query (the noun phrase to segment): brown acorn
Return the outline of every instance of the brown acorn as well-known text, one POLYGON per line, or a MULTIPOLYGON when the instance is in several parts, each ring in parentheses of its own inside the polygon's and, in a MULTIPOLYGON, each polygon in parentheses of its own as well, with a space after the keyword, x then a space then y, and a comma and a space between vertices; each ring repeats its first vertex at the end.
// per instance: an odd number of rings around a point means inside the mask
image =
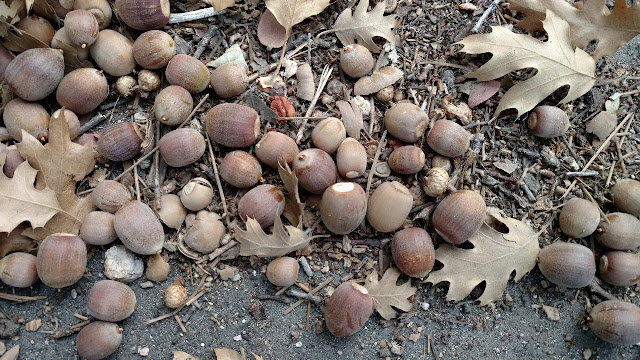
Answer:
POLYGON ((350 44, 340 50, 340 66, 344 73, 353 78, 359 78, 368 74, 373 69, 374 61, 372 54, 367 48, 359 44, 350 44))
POLYGON ((295 258, 283 256, 285 257, 279 257, 271 261, 268 265, 266 271, 266 276, 269 281, 276 286, 283 287, 287 287, 296 283, 299 271, 299 265, 295 258))
POLYGON ((0 82, 4 80, 4 74, 9 63, 11 63, 14 58, 14 55, 9 52, 6 48, 1 45, 0 46, 0 82))
POLYGON ((596 238, 600 244, 611 249, 620 250, 636 250, 640 245, 640 224, 640 220, 632 215, 618 212, 609 214, 607 216, 608 221, 602 221, 596 232, 596 238))
POLYGON ((397 232, 392 239, 391 248, 392 256, 400 271, 409 276, 423 279, 432 269, 435 262, 435 250, 430 236, 424 229, 416 227, 412 227, 397 232))
POLYGON ((485 220, 486 205, 481 195, 475 191, 467 190, 461 190, 453 193, 443 199, 438 205, 433 213, 432 222, 437 233, 446 241, 452 244, 460 244, 468 240, 475 232, 479 230, 485 220))
POLYGON ((6 284, 13 287, 24 288, 32 286, 36 282, 38 277, 37 273, 36 256, 28 253, 20 252, 16 252, 7 255, 0 259, 0 280, 6 284))
POLYGON ((96 41, 99 31, 99 25, 95 16, 89 11, 81 9, 77 9, 69 12, 65 18, 65 27, 67 36, 74 46, 75 45, 84 48, 92 44, 96 41))
POLYGON ((99 30, 103 30, 109 26, 112 18, 112 13, 111 6, 107 0, 74 0, 73 5, 73 9, 81 9, 89 11, 95 17, 98 22, 99 26, 99 30))
POLYGON ((248 83, 248 77, 245 70, 240 66, 234 63, 228 63, 220 66, 213 70, 210 76, 210 82, 214 91, 220 98, 227 99, 238 95, 242 93, 246 90, 248 83))
POLYGON ((175 126, 180 124, 186 120, 193 109, 193 96, 185 89, 176 85, 170 85, 159 92, 156 96, 154 104, 155 114, 156 119, 167 125, 175 126))
POLYGON ((369 199, 367 209, 367 219, 373 228, 380 232, 390 232, 395 230, 401 226, 410 212, 413 202, 413 197, 407 188, 402 184, 396 181, 383 183, 374 190, 369 199))
POLYGON ((19 21, 16 25, 17 28, 27 33, 41 42, 46 45, 50 44, 53 37, 55 33, 54 29, 50 22, 43 18, 38 16, 27 16, 19 21))
POLYGON ((400 147, 394 150, 389 157, 388 164, 392 170, 400 174, 414 174, 422 170, 425 165, 425 154, 419 147, 411 145, 400 147))
POLYGON ((137 200, 133 200, 126 204, 115 213, 114 226, 119 238, 128 249, 136 253, 143 255, 150 255, 156 253, 161 250, 164 242, 164 231, 162 225, 154 213, 149 206, 137 200))
POLYGON ((538 137, 551 138, 563 135, 568 129, 570 125, 569 119, 565 111, 555 106, 537 106, 528 117, 527 124, 531 132, 538 137))
POLYGON ((46 141, 48 137, 48 132, 50 116, 41 104, 37 103, 33 103, 27 102, 19 98, 14 98, 6 104, 3 114, 4 121, 7 131, 11 137, 17 141, 22 141, 22 129, 41 141, 46 141))
POLYGON ((222 161, 219 167, 219 171, 220 175, 225 181, 233 186, 241 188, 249 188, 256 184, 262 177, 262 169, 257 159, 249 153, 240 150, 236 150, 228 153, 222 161))
POLYGON ((130 27, 136 30, 145 31, 155 29, 160 29, 168 23, 170 14, 170 5, 169 0, 115 0, 115 9, 125 23, 130 27))
POLYGON ((274 223, 276 217, 278 217, 283 213, 285 205, 284 195, 281 189, 275 186, 268 184, 264 184, 256 187, 247 192, 240 200, 237 207, 238 213, 245 222, 250 217, 256 220, 262 228, 266 228, 274 223))
POLYGON ((259 142, 255 145, 255 155, 261 162, 273 168, 278 168, 278 160, 282 159, 285 163, 292 164, 296 156, 299 152, 299 148, 292 138, 282 133, 276 131, 272 131, 266 133, 259 142))
POLYGON ((158 254, 154 254, 148 257, 147 264, 146 276, 148 280, 160 283, 166 280, 170 271, 170 265, 158 254))
POLYGON ((36 263, 38 276, 45 285, 55 288, 61 288, 75 284, 82 276, 86 268, 87 258, 87 249, 85 244, 80 237, 70 234, 53 234, 46 237, 40 244, 38 248, 36 263))
POLYGON ((464 154, 470 146, 470 133, 461 126, 453 121, 443 119, 435 122, 427 137, 427 144, 435 151, 439 154, 449 157, 456 157, 464 154))
POLYGON ((215 142, 221 145, 233 148, 238 148, 247 147, 254 144, 260 132, 260 119, 257 112, 248 106, 231 103, 224 103, 215 106, 209 110, 206 116, 206 128, 209 135, 215 142))
POLYGON ((72 111, 68 109, 64 109, 64 113, 61 108, 53 112, 50 118, 50 123, 53 118, 56 118, 63 115, 65 120, 68 124, 69 128, 69 136, 72 141, 78 136, 80 128, 80 122, 76 114, 72 111))
POLYGON ((399 140, 410 143, 413 143, 417 141, 423 136, 428 123, 428 116, 421 108, 411 103, 396 103, 385 114, 385 127, 391 135, 399 140))
POLYGON ((349 281, 343 283, 335 289, 333 293, 325 302, 325 322, 330 332, 334 335, 340 337, 346 337, 354 334, 362 328, 373 312, 373 299, 365 287, 354 282, 349 281))
POLYGON ((159 69, 167 65, 170 60, 176 55, 176 45, 170 35, 163 31, 157 30, 151 30, 141 34, 134 42, 132 51, 135 61, 142 67, 146 69, 159 69))
POLYGON ((310 192, 316 194, 322 194, 326 188, 337 182, 337 169, 333 160, 329 154, 320 149, 311 148, 300 152, 293 162, 293 169, 301 187, 310 192))
POLYGON ((131 195, 129 191, 125 186, 118 182, 113 180, 104 180, 98 183, 91 194, 94 204, 100 209, 107 212, 114 213, 131 200, 131 195))
POLYGON ((190 93, 195 94, 202 92, 207 88, 210 82, 210 75, 206 66, 199 60, 194 57, 184 54, 177 54, 171 58, 166 67, 165 73, 167 81, 172 85, 177 85, 182 87, 189 91, 190 93))
POLYGON ((215 213, 203 210, 198 212, 196 217, 192 224, 188 225, 184 240, 185 242, 190 248, 203 254, 208 254, 217 249, 220 245, 222 240, 226 233, 225 227, 219 215, 215 213))
POLYGON ((187 215, 187 209, 183 205, 178 195, 172 194, 162 194, 159 199, 161 206, 159 210, 155 207, 156 213, 162 222, 168 227, 176 230, 181 228, 187 215))
POLYGON ((342 142, 346 137, 346 130, 341 120, 334 117, 330 117, 320 121, 313 130, 311 135, 313 144, 318 148, 323 150, 329 154, 334 154, 342 142))
POLYGON ((591 235, 598 227, 600 220, 600 212, 598 206, 590 201, 579 198, 572 198, 566 202, 561 211, 559 217, 559 224, 562 231, 567 235, 573 238, 582 238, 591 235))
POLYGON ((114 226, 114 222, 115 216, 111 213, 104 211, 92 211, 85 216, 79 231, 79 235, 87 244, 96 245, 106 245, 114 241, 117 237, 114 226))
POLYGON ((56 93, 56 99, 60 105, 78 114, 85 114, 91 112, 96 108, 107 98, 109 91, 109 87, 106 78, 101 71, 91 68, 81 68, 70 72, 63 78, 58 87, 56 93))
MULTIPOLYGON (((2 166, 2 170, 5 176, 9 178, 13 178, 16 168, 26 160, 20 155, 20 153, 15 145, 11 145, 6 149, 5 154, 4 165, 2 166)), ((1 154, 4 151, 0 151, 1 154)))
POLYGON ((127 318, 133 313, 137 306, 136 296, 132 289, 127 285, 117 281, 109 280, 102 280, 95 283, 92 287, 87 298, 87 304, 88 314, 99 320, 113 322, 121 321, 127 318))
POLYGON ((115 352, 120 345, 122 338, 123 329, 116 324, 108 322, 96 321, 81 329, 76 338, 76 347, 79 355, 83 358, 89 360, 96 360, 103 359, 115 352))
POLYGON ((550 281, 555 284, 568 288, 580 288, 588 285, 593 279, 595 275, 596 269, 595 259, 592 251, 588 248, 579 244, 569 243, 557 242, 543 248, 538 255, 538 266, 542 274, 550 281))
POLYGON ((111 161, 123 161, 131 159, 140 152, 140 147, 142 143, 142 137, 135 124, 127 122, 121 122, 110 126, 101 133, 97 145, 97 149, 100 154, 111 161))
POLYGON ((618 300, 608 300, 600 303, 593 307, 589 315, 589 326, 596 336, 612 344, 625 345, 637 345, 640 341, 640 307, 630 303, 618 300))
POLYGON ((182 167, 190 164, 201 158, 206 149, 206 142, 203 136, 197 130, 189 128, 181 128, 169 132, 162 137, 158 143, 159 151, 166 163, 173 167, 182 167))
POLYGON ((366 216, 367 202, 366 194, 360 185, 352 182, 340 182, 329 187, 324 191, 320 208, 320 216, 324 225, 332 232, 340 235, 350 233, 356 229, 362 222, 366 216))
POLYGON ((37 101, 42 99, 51 94, 56 88, 64 76, 64 59, 61 51, 49 48, 33 48, 25 51, 16 56, 7 66, 4 75, 4 81, 17 96, 26 101, 37 101))
POLYGON ((352 179, 357 178, 363 175, 366 169, 367 163, 367 155, 366 150, 362 144, 357 140, 353 138, 347 138, 339 145, 336 156, 336 162, 337 168, 341 176, 348 179, 352 179))
POLYGON ((640 258, 637 254, 618 251, 611 251, 601 256, 599 263, 600 276, 607 282, 613 285, 620 286, 630 286, 640 283, 640 258))
POLYGON ((640 181, 629 179, 623 179, 616 182, 616 183, 611 189, 612 200, 615 206, 622 211, 640 218, 640 181))
POLYGON ((108 74, 114 76, 122 76, 131 73, 135 68, 136 64, 133 55, 133 43, 123 35, 113 30, 106 29, 99 32, 98 36, 95 42, 91 45, 90 50, 91 56, 97 65, 108 74))
POLYGON ((211 184, 205 178, 194 178, 187 183, 178 194, 184 206, 191 211, 198 211, 203 209, 210 204, 213 198, 213 189, 211 184))

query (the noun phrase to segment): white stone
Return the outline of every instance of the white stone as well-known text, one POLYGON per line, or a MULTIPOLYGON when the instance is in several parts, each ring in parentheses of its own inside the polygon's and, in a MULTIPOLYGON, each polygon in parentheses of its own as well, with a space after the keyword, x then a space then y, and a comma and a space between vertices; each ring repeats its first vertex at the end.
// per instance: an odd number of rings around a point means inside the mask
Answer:
POLYGON ((144 264, 142 260, 138 258, 134 253, 122 246, 113 246, 105 252, 105 261, 104 265, 105 269, 105 274, 109 279, 122 282, 129 283, 142 276, 144 269, 144 264))

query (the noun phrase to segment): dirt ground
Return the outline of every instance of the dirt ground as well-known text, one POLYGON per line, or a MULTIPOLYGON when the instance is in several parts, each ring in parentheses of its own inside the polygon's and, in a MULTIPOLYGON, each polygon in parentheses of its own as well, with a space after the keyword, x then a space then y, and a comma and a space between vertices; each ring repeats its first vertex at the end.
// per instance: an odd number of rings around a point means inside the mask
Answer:
MULTIPOLYGON (((348 338, 336 338, 323 327, 323 306, 302 304, 284 316, 283 312, 295 299, 290 297, 272 298, 277 289, 266 281, 262 271, 268 262, 240 257, 220 262, 235 268, 238 279, 223 281, 216 276, 206 280, 208 292, 178 314, 186 330, 184 333, 173 316, 146 326, 142 323, 167 313, 162 298, 163 290, 178 276, 186 276, 190 295, 202 278, 191 261, 177 251, 163 251, 170 256, 171 274, 165 282, 147 288, 144 276, 131 283, 139 304, 132 316, 119 324, 125 329, 122 344, 109 359, 171 359, 173 350, 181 350, 201 359, 215 359, 213 348, 244 349, 249 359, 252 353, 267 359, 368 359, 387 358, 418 359, 640 359, 640 347, 610 345, 596 338, 586 325, 587 307, 602 300, 585 289, 562 289, 546 282, 536 267, 520 283, 509 282, 503 300, 482 308, 475 301, 480 289, 459 304, 445 301, 446 283, 433 287, 413 279, 412 285, 418 287, 411 310, 388 322, 375 313, 360 332, 348 338)), ((505 115, 492 127, 483 122, 489 118, 505 90, 473 110, 473 121, 480 124, 469 129, 473 134, 485 134, 487 157, 481 167, 494 170, 493 161, 509 158, 519 166, 512 176, 519 177, 525 167, 536 165, 556 171, 558 178, 544 179, 538 174, 524 178, 537 200, 528 202, 520 187, 489 174, 464 174, 457 188, 481 184, 488 204, 502 209, 508 216, 529 221, 537 232, 557 213, 557 186, 564 186, 563 173, 570 168, 562 158, 573 155, 582 167, 594 152, 593 136, 585 132, 585 119, 604 107, 605 100, 614 93, 638 90, 639 37, 612 56, 599 61, 597 73, 603 78, 589 93, 565 106, 572 120, 571 140, 538 140, 529 135, 524 122, 505 115), (551 147, 562 164, 556 169, 541 152, 544 146, 551 147)), ((396 13, 401 20, 397 32, 403 40, 397 51, 406 78, 396 86, 405 98, 414 101, 411 88, 419 105, 426 101, 432 111, 448 93, 457 103, 466 101, 464 72, 481 66, 484 56, 470 57, 456 53, 452 44, 466 36, 488 3, 476 2, 477 12, 458 10, 458 2, 400 1, 396 13), (437 89, 430 98, 430 85, 437 89)), ((0 301, 0 309, 19 326, 19 335, 2 341, 7 349, 19 343, 21 359, 77 359, 73 335, 53 340, 48 332, 60 330, 81 322, 73 313, 85 314, 88 291, 97 280, 104 279, 104 248, 93 248, 85 277, 72 287, 54 291, 39 282, 30 289, 13 289, 1 284, 0 292, 47 298, 23 304, 0 301), (41 318, 42 326, 36 331, 26 331, 24 323, 41 318)), ((249 1, 219 17, 165 29, 175 38, 179 49, 191 53, 211 23, 220 28, 200 60, 215 59, 233 42, 245 44, 248 31, 253 52, 250 64, 252 72, 263 71, 278 58, 257 41, 256 28, 263 5, 249 1)), ((347 267, 323 253, 329 246, 334 254, 342 251, 334 245, 325 245, 324 239, 313 240, 312 262, 321 266, 326 259, 331 264, 329 273, 316 271, 310 280, 301 270, 300 281, 316 285, 333 276, 330 286, 336 287, 346 275, 362 279, 366 273, 358 266, 347 267)), ((338 70, 339 41, 330 33, 314 43, 310 60, 305 49, 300 60, 308 60, 317 76, 327 62, 335 68, 332 80, 352 85, 338 70)), ((336 1, 320 15, 293 27, 292 40, 330 28, 347 1, 336 1)), ((389 238, 374 234, 369 229, 353 236, 354 240, 373 241, 367 252, 354 255, 361 261, 377 262, 380 248, 389 260, 389 238)), ((192 177, 212 174, 204 161, 187 169, 166 171, 164 182, 178 187, 192 177)), ((606 212, 614 209, 607 200, 606 175, 585 180, 587 186, 606 212)), ((604 289, 625 300, 640 304, 639 287, 617 288, 603 284, 604 289)), ((539 238, 541 247, 564 237, 553 223, 539 238)), ((638 95, 623 97, 620 113, 638 111, 638 95)), ((115 110, 112 122, 131 117, 135 110, 120 105, 115 110)), ((628 164, 626 173, 615 170, 614 179, 638 175, 638 162, 628 164)), ((262 122, 264 126, 278 126, 281 131, 294 135, 298 125, 262 122)), ((251 93, 266 102, 266 96, 253 83, 239 101, 251 93)), ((486 24, 504 23, 506 10, 501 8, 498 15, 490 16, 486 24)), ((194 3, 172 3, 172 12, 191 10, 194 3)), ((390 177, 419 188, 419 177, 390 177)), ((221 100, 209 100, 194 119, 203 121, 204 112, 221 100)), ((625 153, 640 147, 638 136, 626 142, 625 153)), ((615 150, 603 152, 603 162, 616 161, 615 150)), ((139 111, 149 111, 154 101, 141 99, 139 111)), ((376 102, 378 122, 389 106, 376 102)), ((299 114, 307 109, 308 102, 297 102, 291 98, 299 114)), ((264 174, 268 183, 279 182, 271 169, 264 174)), ((238 191, 225 188, 227 199, 239 199, 238 191)), ((317 106, 326 115, 334 111, 335 104, 317 106)), ((640 134, 640 124, 636 118, 630 132, 640 134)), ((310 129, 304 135, 302 148, 309 147, 310 129)), ((414 223, 434 231, 423 218, 414 223)), ((175 231, 166 230, 169 240, 175 242, 175 231)), ((342 100, 342 90, 339 86, 334 100, 342 100)), ((215 154, 220 158, 226 151, 218 149, 215 154)), ((222 213, 220 204, 210 209, 222 213)), ((593 237, 582 244, 593 246, 593 237)), ((454 166, 465 160, 467 155, 455 161, 454 166)), ((391 150, 383 149, 383 161, 391 150)), ((380 64, 389 64, 388 54, 380 64)), ((382 131, 372 133, 377 141, 382 131)), ((524 75, 512 74, 517 79, 524 75)))

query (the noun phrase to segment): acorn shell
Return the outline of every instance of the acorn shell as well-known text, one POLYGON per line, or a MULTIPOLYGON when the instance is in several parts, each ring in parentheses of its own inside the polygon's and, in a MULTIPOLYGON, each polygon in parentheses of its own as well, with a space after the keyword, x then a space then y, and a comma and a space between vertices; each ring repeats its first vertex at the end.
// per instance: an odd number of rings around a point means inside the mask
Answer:
POLYGON ((396 181, 383 183, 374 190, 369 199, 367 210, 367 219, 373 228, 380 232, 390 232, 395 230, 401 226, 409 214, 413 203, 413 197, 407 188, 402 184, 396 181))
POLYGON ((427 137, 427 143, 435 152, 448 157, 456 157, 464 154, 470 146, 470 133, 461 126, 453 121, 443 119, 435 122, 427 137))
POLYGON ((64 76, 64 60, 62 52, 58 50, 49 48, 33 48, 25 51, 16 56, 8 65, 4 73, 4 81, 17 96, 26 101, 37 101, 42 99, 51 94, 56 88, 64 76))
POLYGON ((214 91, 220 98, 227 99, 238 95, 242 93, 246 90, 248 83, 248 77, 245 70, 240 66, 234 63, 226 63, 213 70, 210 76, 210 82, 214 91))
POLYGON ((164 194, 160 196, 159 201, 161 205, 160 209, 155 209, 157 214, 160 219, 168 228, 179 229, 184 222, 187 215, 187 209, 183 205, 178 195, 172 194, 164 194))
POLYGON ((640 181, 629 179, 624 179, 616 182, 616 183, 611 189, 612 200, 615 206, 620 210, 640 218, 640 181))
POLYGON ((156 96, 154 103, 155 118, 164 124, 174 126, 178 125, 185 121, 193 109, 193 96, 185 89, 176 85, 170 85, 159 92, 156 96))
POLYGON ((544 138, 551 138, 563 135, 568 129, 570 125, 569 118, 565 111, 557 107, 544 105, 536 107, 528 117, 527 124, 532 134, 544 138))
POLYGON ((115 9, 124 22, 130 27, 136 30, 145 31, 155 29, 160 29, 168 23, 170 14, 170 5, 169 0, 116 0, 115 5, 115 9))
POLYGON ((400 271, 409 276, 421 279, 431 271, 435 262, 435 252, 432 240, 428 233, 422 228, 413 227, 398 231, 394 236, 391 243, 391 250, 394 261, 400 271))
POLYGON ((542 274, 550 281, 555 284, 568 288, 580 288, 588 285, 593 280, 596 270, 596 265, 594 256, 590 249, 579 244, 569 243, 557 242, 543 248, 538 255, 538 266, 542 274))
POLYGON ((342 142, 346 137, 346 130, 342 121, 334 117, 330 117, 320 121, 313 130, 311 136, 313 144, 318 148, 323 150, 329 154, 334 154, 342 142))
POLYGON ((79 355, 86 360, 96 360, 103 359, 115 352, 120 345, 122 338, 123 329, 116 324, 108 322, 96 321, 81 329, 76 338, 76 347, 79 355))
POLYGON ((348 179, 353 179, 362 176, 366 170, 367 162, 367 155, 366 150, 362 144, 357 140, 353 138, 347 138, 339 145, 336 156, 336 162, 337 168, 341 176, 348 179))
POLYGON ((340 337, 346 337, 354 334, 362 328, 373 312, 373 300, 365 287, 354 282, 349 281, 343 283, 335 289, 333 293, 325 302, 325 322, 330 332, 334 335, 340 337))
POLYGON ((276 131, 272 131, 266 133, 259 142, 255 145, 255 155, 261 162, 273 168, 278 168, 278 159, 281 159, 290 165, 292 164, 296 156, 299 152, 299 149, 295 141, 290 137, 282 133, 276 131))
POLYGON ((90 50, 91 56, 97 65, 108 74, 114 76, 122 76, 131 73, 135 68, 136 64, 133 55, 133 43, 123 35, 113 30, 106 29, 99 32, 98 36, 95 42, 91 45, 90 50))
POLYGON ((171 58, 166 67, 165 73, 167 81, 172 85, 177 85, 182 87, 189 91, 190 93, 195 94, 202 92, 209 86, 210 80, 210 75, 206 65, 194 57, 184 54, 177 54, 171 58))
POLYGON ((559 224, 562 231, 567 235, 573 238, 582 238, 590 235, 597 229, 600 222, 600 212, 598 206, 590 201, 579 198, 572 198, 566 202, 561 211, 559 217, 559 224))
POLYGON ((256 158, 245 151, 237 150, 228 153, 222 161, 219 167, 219 171, 220 175, 225 181, 233 186, 241 188, 248 188, 254 186, 262 177, 262 167, 256 158))
POLYGON ((268 264, 266 271, 266 277, 273 285, 281 287, 287 287, 296 283, 299 271, 299 265, 295 258, 286 257, 280 257, 273 260, 268 264))
POLYGON ((640 220, 632 215, 618 212, 609 214, 607 216, 608 221, 602 221, 596 232, 596 238, 600 244, 611 249, 620 250, 636 250, 640 245, 640 220))
POLYGON ((358 228, 366 216, 367 200, 366 194, 360 185, 352 182, 341 182, 328 187, 324 192, 320 207, 320 216, 325 226, 332 232, 338 234, 348 234, 358 228))
POLYGON ((61 288, 75 284, 83 275, 86 268, 87 258, 87 249, 85 244, 80 237, 69 234, 54 234, 46 237, 40 244, 38 248, 36 263, 38 276, 46 286, 57 288, 61 288))
POLYGON ((337 169, 333 160, 329 154, 320 149, 311 148, 300 152, 293 161, 293 169, 301 187, 310 192, 316 194, 322 194, 326 188, 337 182, 337 169))
POLYGON ((121 122, 110 126, 101 133, 97 145, 97 149, 100 154, 111 161, 123 161, 131 159, 140 152, 142 141, 141 135, 134 124, 127 122, 121 122))
POLYGON ((485 220, 486 205, 481 195, 475 191, 465 190, 461 190, 453 193, 443 199, 438 205, 433 213, 432 222, 434 227, 439 235, 446 241, 452 244, 460 244, 466 241, 475 233, 479 230, 485 220))
POLYGON ((166 163, 173 167, 182 167, 193 163, 201 158, 206 149, 206 142, 203 136, 197 130, 189 128, 181 128, 169 132, 162 137, 158 143, 159 151, 166 163))
POLYGON ((389 157, 388 164, 392 170, 400 174, 414 174, 422 170, 425 165, 425 154, 419 147, 411 145, 400 147, 394 150, 389 157))
POLYGON ((149 206, 137 200, 133 200, 128 203, 117 211, 115 215, 114 226, 119 238, 128 249, 136 253, 143 255, 150 255, 156 253, 161 250, 164 242, 164 231, 160 222, 149 206))
POLYGON ((37 139, 44 142, 48 137, 48 131, 50 116, 43 106, 38 103, 33 103, 27 102, 19 98, 14 98, 6 104, 3 114, 4 123, 7 131, 11 137, 17 141, 22 141, 22 129, 37 139))
POLYGON ((374 61, 372 54, 367 48, 359 44, 350 44, 340 50, 340 66, 344 73, 353 78, 359 78, 368 74, 373 69, 374 61))
POLYGON ((131 192, 122 184, 113 180, 103 180, 97 184, 91 194, 94 204, 100 209, 107 212, 114 213, 131 200, 131 192))
POLYGON ((593 307, 589 315, 589 325, 592 331, 601 339, 613 344, 624 345, 635 345, 640 343, 640 308, 634 304, 618 300, 608 300, 600 303, 593 307))
POLYGON ((89 11, 95 17, 98 22, 99 26, 99 30, 103 30, 109 26, 113 15, 112 14, 111 5, 105 0, 74 0, 73 5, 74 9, 81 9, 89 11))
POLYGON ((198 212, 195 220, 187 229, 184 240, 185 242, 190 248, 203 254, 208 254, 214 251, 220 246, 222 239, 226 233, 225 225, 220 221, 221 219, 218 214, 203 210, 198 212))
POLYGON ((599 269, 601 278, 605 281, 613 285, 620 286, 630 286, 640 283, 640 256, 637 254, 618 251, 612 251, 601 256, 599 263, 599 269))
POLYGON ((0 259, 0 280, 6 284, 13 287, 24 288, 32 286, 36 282, 38 277, 37 273, 36 256, 28 253, 20 252, 16 252, 7 255, 0 259))
POLYGON ((92 211, 85 216, 79 231, 79 235, 85 243, 93 245, 106 245, 114 241, 117 237, 114 226, 114 221, 115 217, 112 213, 104 211, 92 211))
POLYGON ((117 281, 109 280, 100 280, 93 285, 87 298, 87 306, 88 314, 99 320, 113 322, 117 322, 126 319, 133 313, 137 306, 136 296, 132 289, 127 285, 117 281))
POLYGON ((263 184, 256 187, 247 192, 240 200, 237 207, 238 213, 245 222, 249 216, 254 219, 264 228, 271 226, 274 222, 276 217, 278 217, 283 213, 285 205, 284 195, 281 189, 275 186, 267 184, 263 184))
POLYGON ((78 114, 85 114, 91 112, 101 104, 108 97, 109 87, 106 78, 101 71, 91 68, 81 68, 68 73, 61 81, 56 92, 56 99, 59 104, 78 114))
POLYGON ((257 112, 248 106, 231 103, 224 103, 215 106, 209 110, 206 116, 206 128, 209 135, 215 142, 221 145, 233 148, 240 148, 249 146, 255 143, 260 131, 260 119, 257 112))
POLYGON ((411 103, 396 103, 385 114, 385 127, 391 135, 400 140, 405 142, 412 143, 417 141, 423 136, 428 124, 428 116, 421 108, 411 103))
POLYGON ((210 204, 213 198, 213 189, 211 184, 204 178, 194 178, 188 182, 178 194, 184 206, 191 211, 196 211, 204 209, 208 205, 210 204))
POLYGON ((133 55, 136 62, 142 67, 146 69, 158 69, 166 66, 171 59, 176 55, 176 45, 170 35, 163 31, 157 30, 151 30, 141 34, 135 41, 133 44, 133 55))

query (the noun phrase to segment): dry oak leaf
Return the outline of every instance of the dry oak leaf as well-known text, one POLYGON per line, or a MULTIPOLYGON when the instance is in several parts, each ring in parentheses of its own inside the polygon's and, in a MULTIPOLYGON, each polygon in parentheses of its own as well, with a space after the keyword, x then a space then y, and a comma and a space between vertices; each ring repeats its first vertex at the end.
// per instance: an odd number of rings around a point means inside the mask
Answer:
POLYGON ((571 44, 575 47, 583 48, 596 39, 598 43, 593 55, 596 60, 607 55, 613 55, 619 47, 625 44, 640 33, 640 5, 635 1, 630 8, 624 0, 616 0, 612 12, 607 8, 605 0, 589 0, 583 2, 583 8, 579 9, 563 0, 512 0, 511 9, 524 12, 527 16, 523 22, 517 25, 528 31, 540 30, 539 26, 535 26, 544 15, 545 9, 550 10, 569 23, 571 31, 570 32, 571 44))
POLYGON ((81 145, 74 143, 70 140, 68 124, 64 118, 63 111, 59 116, 51 118, 50 123, 48 144, 43 145, 34 137, 23 131, 23 141, 16 145, 22 157, 26 159, 33 168, 40 171, 37 183, 53 190, 61 207, 64 211, 57 214, 42 228, 32 232, 25 231, 24 235, 40 240, 52 233, 64 233, 77 234, 84 216, 95 209, 93 202, 90 196, 79 198, 75 193, 77 181, 81 181, 94 169, 96 153, 91 144, 81 145))
POLYGON ((212 6, 213 6, 215 11, 221 11, 227 8, 235 5, 235 0, 202 0, 206 3, 212 6))
POLYGON ((257 35, 259 40, 263 45, 272 47, 273 48, 281 48, 286 40, 286 30, 278 21, 268 8, 266 9, 260 18, 257 30, 257 35))
POLYGON ((446 299, 456 301, 464 299, 479 283, 486 282, 486 287, 483 293, 478 299, 483 306, 502 297, 511 273, 515 271, 514 281, 518 281, 535 267, 539 250, 538 239, 539 234, 526 224, 515 219, 503 216, 497 208, 488 208, 487 213, 488 217, 497 228, 508 230, 502 233, 486 223, 468 240, 474 245, 474 249, 464 249, 447 244, 441 244, 436 253, 436 259, 443 264, 443 269, 430 273, 426 281, 434 285, 447 280, 450 284, 446 299))
POLYGON ((496 79, 518 69, 534 68, 538 71, 534 76, 511 87, 503 96, 493 117, 494 120, 502 111, 512 108, 516 109, 518 117, 532 109, 541 101, 558 89, 566 85, 570 87, 568 93, 560 102, 560 105, 573 100, 589 91, 595 83, 595 61, 589 54, 572 46, 569 41, 569 24, 549 10, 543 24, 548 36, 548 41, 542 42, 528 35, 512 33, 504 27, 494 26, 491 33, 468 36, 458 43, 464 46, 460 51, 473 54, 492 52, 493 57, 479 69, 464 76, 476 78, 481 82, 496 79))
POLYGON ((277 215, 273 227, 273 234, 269 235, 265 234, 259 223, 254 218, 249 218, 245 222, 247 229, 243 230, 239 228, 236 229, 236 238, 240 245, 240 256, 247 256, 270 257, 278 257, 303 248, 309 244, 310 240, 318 236, 310 237, 306 235, 304 231, 292 226, 283 226, 281 219, 277 215))
POLYGON ((234 350, 227 348, 214 348, 215 355, 217 360, 246 360, 244 356, 234 350))
POLYGON ((198 358, 191 355, 185 352, 176 350, 173 350, 172 353, 173 353, 173 357, 172 360, 199 360, 198 358))
POLYGON ((301 22, 307 18, 318 14, 324 10, 329 4, 331 0, 265 0, 265 4, 278 21, 286 30, 287 38, 291 28, 295 25, 301 22))
POLYGON ((284 215, 293 225, 299 228, 302 227, 302 219, 305 203, 301 202, 299 193, 298 180, 294 171, 292 171, 287 162, 282 163, 279 158, 278 165, 278 172, 281 179, 287 192, 285 199, 285 206, 284 215))
MULTIPOLYGON (((50 188, 46 187, 41 190, 35 189, 34 184, 36 178, 37 170, 33 169, 27 162, 22 162, 16 169, 13 178, 8 178, 4 173, 0 171, 0 210, 0 233, 9 233, 24 221, 28 221, 34 227, 42 227, 61 210, 55 192, 50 188)), ((0 169, 4 164, 4 160, 0 160, 0 169)))
POLYGON ((368 13, 367 10, 369 4, 369 0, 360 0, 354 11, 349 8, 345 9, 338 17, 331 31, 335 31, 338 38, 344 46, 357 43, 364 46, 373 52, 379 52, 380 49, 373 40, 374 37, 381 37, 394 44, 398 44, 399 40, 392 29, 396 26, 396 19, 393 15, 384 16, 385 5, 385 1, 378 2, 374 8, 368 13))
POLYGON ((400 285, 396 285, 398 278, 401 274, 399 270, 395 268, 388 268, 385 272, 379 282, 377 272, 372 272, 365 280, 365 286, 373 300, 374 308, 385 320, 394 319, 397 313, 392 307, 394 307, 405 312, 410 310, 413 304, 407 299, 415 294, 417 288, 411 287, 411 280, 400 285))

